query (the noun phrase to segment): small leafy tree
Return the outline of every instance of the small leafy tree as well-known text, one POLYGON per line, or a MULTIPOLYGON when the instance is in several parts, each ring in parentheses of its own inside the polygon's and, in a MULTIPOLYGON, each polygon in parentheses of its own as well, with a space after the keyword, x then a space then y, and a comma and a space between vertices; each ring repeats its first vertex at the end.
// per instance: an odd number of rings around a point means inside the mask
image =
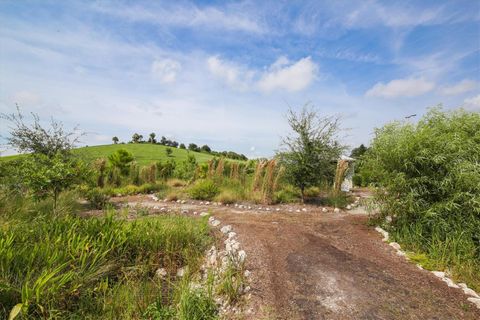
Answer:
POLYGON ((154 134, 153 132, 149 134, 149 137, 148 142, 154 144, 157 142, 155 138, 156 137, 155 132, 154 134))
POLYGON ((131 153, 124 149, 120 149, 112 153, 108 158, 108 159, 110 163, 114 168, 118 168, 120 170, 121 174, 126 175, 129 173, 129 168, 130 164, 134 159, 133 155, 131 153))
POLYGON ((160 142, 161 145, 166 145, 167 141, 166 137, 164 136, 162 136, 160 142))
POLYGON ((71 187, 85 179, 90 172, 82 162, 74 157, 71 151, 82 135, 76 128, 70 132, 65 131, 63 124, 52 119, 49 128, 42 126, 38 115, 32 113, 33 120, 30 124, 26 122, 18 106, 15 114, 1 114, 0 117, 10 123, 10 135, 7 139, 7 144, 21 153, 29 153, 29 155, 18 161, 18 167, 16 171, 17 179, 30 192, 38 199, 42 199, 52 195, 54 202, 53 206, 56 210, 58 196, 60 192, 71 187))
POLYGON ((207 145, 203 145, 201 148, 201 151, 208 153, 212 152, 211 151, 211 148, 207 145))
POLYGON ((165 152, 168 158, 169 157, 172 155, 172 149, 169 147, 168 146, 165 150, 165 152))
POLYGON ((119 140, 119 138, 115 136, 112 138, 112 140, 114 144, 118 144, 119 140))
POLYGON ((181 143, 179 147, 181 149, 186 149, 186 147, 184 143, 181 143))
POLYGON ((190 143, 188 146, 188 149, 192 151, 199 151, 199 147, 194 143, 190 143))
POLYGON ((314 109, 306 105, 298 114, 290 109, 287 115, 287 120, 293 132, 291 135, 284 137, 282 145, 283 149, 277 154, 281 164, 285 167, 285 176, 288 181, 301 190, 302 203, 304 200, 304 192, 306 188, 317 185, 321 182, 332 177, 335 169, 335 163, 344 148, 337 140, 337 136, 340 130, 338 117, 320 117, 314 109))
POLYGON ((356 159, 358 159, 369 149, 362 144, 358 147, 353 149, 350 156, 356 159))
POLYGON ((56 210, 58 197, 60 192, 76 184, 80 183, 87 177, 88 171, 82 162, 75 158, 71 157, 66 157, 60 153, 58 153, 51 157, 41 154, 36 154, 31 157, 27 157, 22 163, 22 168, 21 172, 23 173, 25 185, 29 188, 37 199, 43 199, 49 196, 53 198, 54 202, 53 206, 56 210))
POLYGON ((143 136, 137 133, 134 133, 132 136, 132 142, 134 143, 138 143, 142 142, 143 138, 143 136))

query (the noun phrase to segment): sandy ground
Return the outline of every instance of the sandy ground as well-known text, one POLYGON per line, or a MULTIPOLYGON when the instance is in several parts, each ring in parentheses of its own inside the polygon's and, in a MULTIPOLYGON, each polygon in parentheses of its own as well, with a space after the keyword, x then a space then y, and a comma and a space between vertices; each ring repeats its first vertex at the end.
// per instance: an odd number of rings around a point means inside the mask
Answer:
POLYGON ((244 319, 480 319, 480 311, 467 301, 467 297, 458 289, 451 288, 427 271, 418 269, 415 265, 395 254, 395 250, 381 241, 382 236, 367 225, 367 216, 362 214, 352 214, 348 212, 334 213, 331 207, 328 213, 322 212, 320 207, 310 206, 267 206, 255 206, 239 208, 201 204, 197 200, 186 203, 154 202, 149 196, 134 196, 114 200, 147 206, 157 213, 173 211, 191 214, 209 211, 225 225, 230 224, 237 233, 242 247, 247 253, 247 269, 252 271, 251 282, 251 297, 246 308, 251 310, 244 319))

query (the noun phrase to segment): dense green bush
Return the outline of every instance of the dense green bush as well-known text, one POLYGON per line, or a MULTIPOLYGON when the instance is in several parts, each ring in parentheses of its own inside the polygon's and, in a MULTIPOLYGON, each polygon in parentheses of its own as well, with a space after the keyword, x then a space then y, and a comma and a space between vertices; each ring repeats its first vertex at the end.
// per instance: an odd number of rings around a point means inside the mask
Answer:
POLYGON ((211 180, 198 180, 193 186, 189 188, 188 193, 193 199, 204 200, 213 200, 214 197, 219 193, 219 189, 217 185, 211 180))
POLYGON ((461 110, 445 112, 437 108, 432 110, 421 119, 418 124, 392 123, 376 130, 371 149, 366 153, 364 165, 371 172, 375 172, 374 181, 381 187, 375 199, 380 208, 379 219, 389 215, 393 217, 391 228, 393 236, 411 249, 424 252, 437 263, 437 267, 450 268, 456 275, 472 282, 475 287, 480 288, 480 276, 478 272, 480 265, 480 114, 461 110))

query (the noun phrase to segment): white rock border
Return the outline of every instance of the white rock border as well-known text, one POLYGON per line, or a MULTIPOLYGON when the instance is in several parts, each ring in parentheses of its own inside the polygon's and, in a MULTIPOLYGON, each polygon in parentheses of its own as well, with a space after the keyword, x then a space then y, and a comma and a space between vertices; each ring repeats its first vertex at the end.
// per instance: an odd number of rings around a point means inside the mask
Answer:
MULTIPOLYGON (((208 275, 208 270, 212 270, 215 275, 222 275, 232 263, 237 267, 245 263, 247 256, 246 252, 240 248, 240 244, 237 237, 237 233, 233 231, 233 227, 230 225, 225 225, 220 228, 221 221, 210 215, 208 222, 212 227, 219 228, 221 233, 226 236, 226 240, 224 240, 225 249, 219 251, 214 245, 207 251, 204 265, 200 268, 204 271, 204 276, 208 275), (221 263, 217 263, 219 259, 221 263)), ((229 305, 228 301, 219 296, 214 299, 219 307, 220 316, 225 316, 233 314, 237 315, 242 313, 242 309, 236 306, 229 305)), ((251 275, 251 271, 245 269, 244 274, 246 281, 245 286, 241 290, 240 294, 248 294, 247 299, 251 298, 249 292, 251 289, 248 284, 248 280, 251 275)))
MULTIPOLYGON (((472 289, 468 287, 465 283, 460 283, 456 284, 451 278, 447 277, 445 272, 439 271, 429 271, 434 275, 447 284, 448 288, 449 287, 460 289, 464 292, 464 294, 468 296, 467 300, 475 305, 480 310, 480 295, 472 289)), ((405 252, 401 250, 401 246, 395 242, 390 242, 389 245, 395 249, 397 255, 405 257, 408 261, 408 259, 405 252)), ((383 235, 383 242, 389 242, 389 233, 382 228, 378 226, 374 229, 378 232, 383 235)), ((422 270, 425 270, 421 265, 417 264, 417 267, 422 270)))

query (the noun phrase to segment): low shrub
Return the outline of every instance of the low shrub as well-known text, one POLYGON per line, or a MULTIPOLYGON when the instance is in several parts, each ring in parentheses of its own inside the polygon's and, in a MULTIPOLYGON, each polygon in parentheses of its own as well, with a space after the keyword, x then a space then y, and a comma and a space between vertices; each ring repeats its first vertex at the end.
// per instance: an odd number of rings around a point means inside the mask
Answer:
POLYGON ((93 208, 98 209, 104 209, 109 200, 110 197, 99 188, 92 188, 85 193, 85 198, 90 204, 93 208))
POLYGON ((339 208, 344 208, 349 204, 354 201, 351 200, 351 196, 344 192, 336 192, 332 190, 325 196, 320 199, 320 204, 323 205, 339 208))
POLYGON ((213 200, 214 197, 219 193, 219 189, 217 185, 211 180, 198 180, 193 186, 189 188, 188 193, 191 198, 199 200, 213 200))
POLYGON ((306 198, 316 198, 320 195, 320 191, 321 191, 319 187, 310 187, 305 189, 304 194, 306 198))
POLYGON ((178 187, 183 187, 187 185, 188 184, 184 181, 179 179, 173 178, 175 179, 170 179, 167 181, 167 185, 171 187, 177 188, 178 187))
POLYGON ((231 190, 223 190, 215 197, 215 201, 225 204, 231 204, 236 202, 240 199, 238 199, 236 193, 231 190))
POLYGON ((282 188, 274 193, 274 202, 277 203, 291 203, 300 201, 301 197, 300 193, 293 187, 288 185, 284 185, 282 188))

